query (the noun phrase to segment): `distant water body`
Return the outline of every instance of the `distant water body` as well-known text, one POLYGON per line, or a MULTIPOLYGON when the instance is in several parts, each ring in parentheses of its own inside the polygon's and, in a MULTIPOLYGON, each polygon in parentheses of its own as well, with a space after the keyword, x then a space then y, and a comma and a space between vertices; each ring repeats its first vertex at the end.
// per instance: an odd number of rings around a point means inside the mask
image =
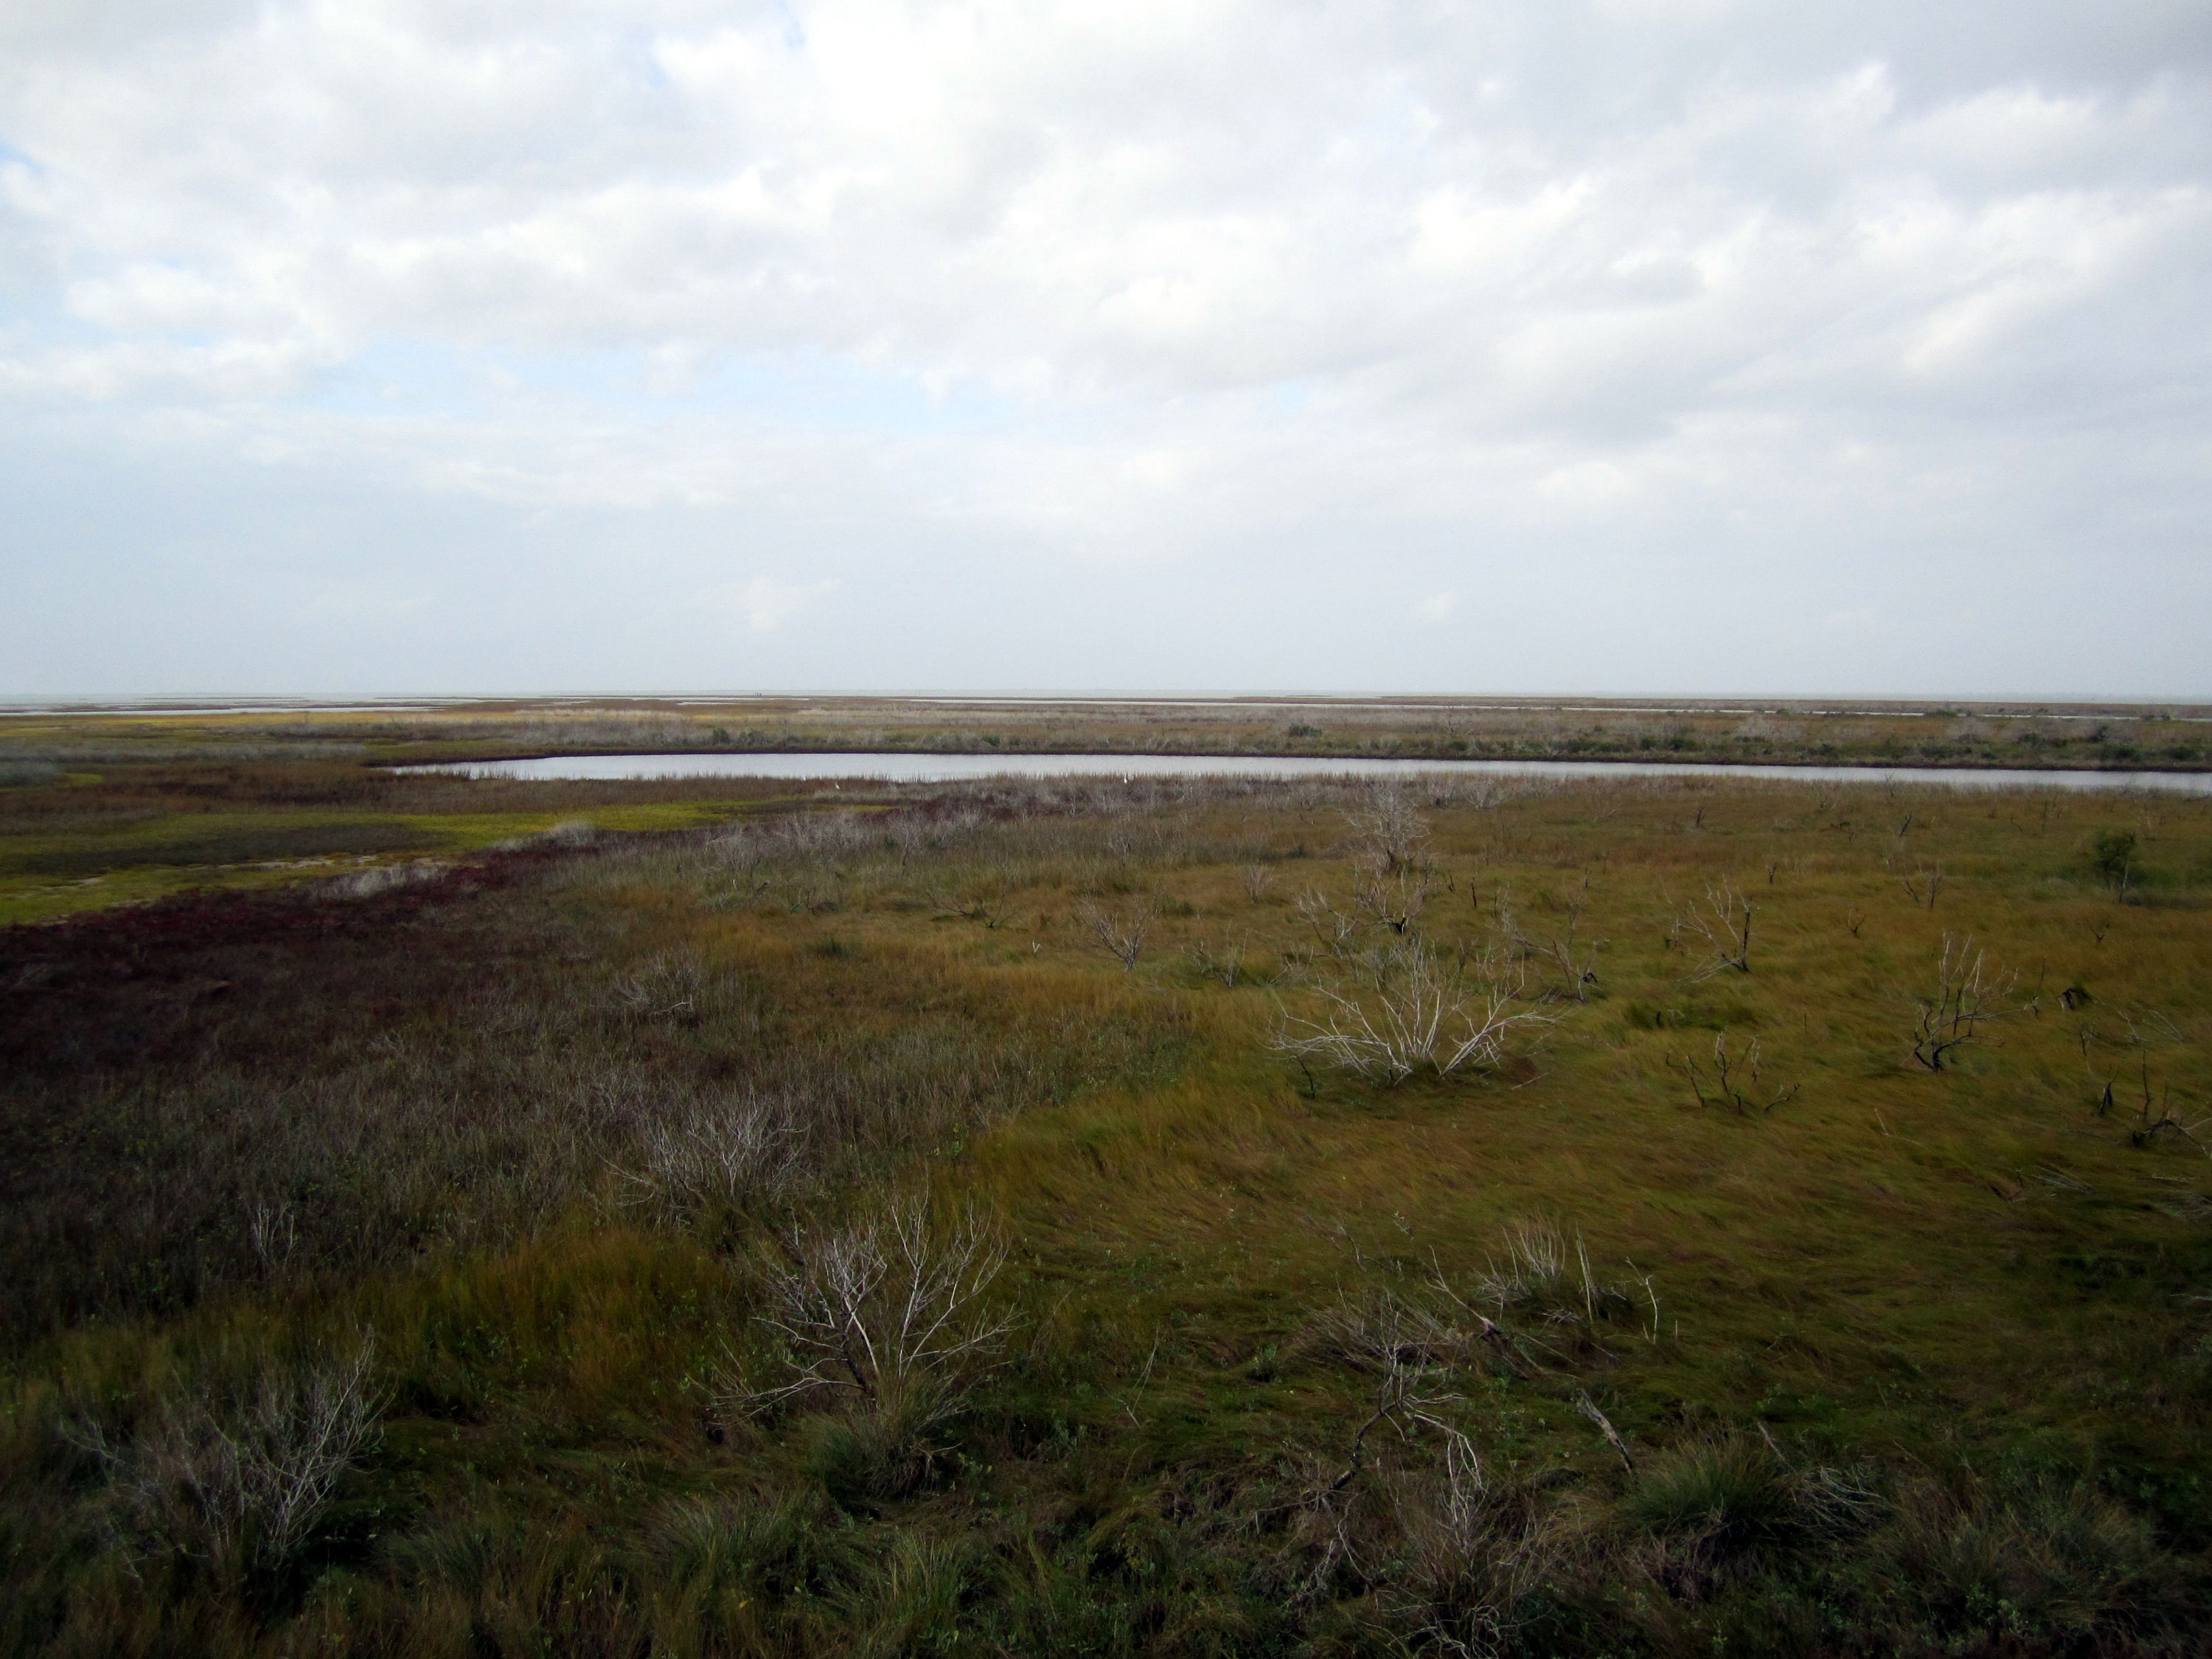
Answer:
POLYGON ((2212 773, 1611 762, 1376 759, 1173 755, 764 752, 586 755, 435 764, 395 769, 459 774, 482 778, 594 781, 713 777, 938 782, 999 777, 1333 777, 1389 778, 1438 775, 1562 779, 1717 776, 1860 785, 1886 783, 1986 787, 2036 787, 2094 790, 2139 789, 2212 795, 2212 773))

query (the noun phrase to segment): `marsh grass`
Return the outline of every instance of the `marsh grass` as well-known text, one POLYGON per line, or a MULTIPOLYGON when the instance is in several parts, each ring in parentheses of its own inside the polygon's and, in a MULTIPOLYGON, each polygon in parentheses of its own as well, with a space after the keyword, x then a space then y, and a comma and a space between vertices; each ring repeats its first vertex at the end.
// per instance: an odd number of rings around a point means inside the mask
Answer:
MULTIPOLYGON (((0 1223, 6 1242, 4 1650, 20 1652, 1189 1653, 2196 1652, 2205 1632, 2207 1347, 2203 1152, 2138 1122, 2212 1096, 2212 994, 2199 913, 2212 818, 2198 802, 2128 802, 2134 903, 2121 904, 2081 849, 2124 809, 2115 799, 1770 785, 1441 786, 1389 802, 1340 786, 1012 781, 818 801, 748 796, 716 822, 645 836, 574 796, 544 799, 538 830, 589 815, 599 830, 464 857, 385 891, 209 894, 0 936, 0 1223), (756 1417, 729 1407, 730 1347, 788 1383, 823 1354, 790 1334, 822 1241, 855 1240, 905 1202, 941 1224, 988 1212, 1005 1253, 971 1307, 1001 1338, 913 1415, 804 1389, 756 1417), (1268 1044, 1272 1002, 1336 959, 1284 891, 1395 938, 1502 941, 1529 972, 1510 1006, 1549 1016, 1544 1043, 1483 1073, 1304 1077, 1268 1044), (313 1366, 373 1331, 378 1419, 271 1570, 222 1574, 122 1541, 128 1445, 160 1446, 166 1412, 240 1441, 313 1395, 313 1366), (1947 933, 2019 975, 2002 1023, 1931 1071, 1911 1050, 1947 933), (1720 1037, 1802 1086, 1772 1113, 1702 1110, 1668 1060, 1720 1037), (1669 894, 1722 892, 1756 906, 1751 970, 1709 973, 1710 940, 1684 939, 1669 894), (1126 971, 1090 934, 1085 909, 1145 904, 1148 938, 1126 971), (1945 874, 1933 913, 1897 881, 1898 842, 1945 874), (1601 976, 1568 983, 1548 945, 1605 940, 1601 976)), ((259 772, 268 789, 327 793, 318 760, 259 772)), ((896 1300, 888 1265, 854 1316, 872 1332, 896 1300)), ((204 782, 240 809, 260 787, 235 774, 204 782)))
POLYGON ((79 877, 135 866, 193 866, 293 860, 337 855, 422 851, 437 847, 438 837, 410 824, 368 821, 240 827, 157 839, 139 839, 107 845, 80 844, 17 855, 9 862, 13 872, 47 877, 79 877))

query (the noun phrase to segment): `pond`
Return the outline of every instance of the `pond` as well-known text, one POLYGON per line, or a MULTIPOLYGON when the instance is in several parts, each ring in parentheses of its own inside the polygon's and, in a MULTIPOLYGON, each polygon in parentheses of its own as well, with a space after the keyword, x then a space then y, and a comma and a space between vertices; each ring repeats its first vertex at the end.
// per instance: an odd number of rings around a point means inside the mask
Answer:
POLYGON ((1850 784, 1891 783, 1986 787, 2034 787, 2212 794, 2212 773, 1938 768, 1897 768, 1630 762, 1431 760, 1170 755, 760 752, 574 755, 405 767, 395 770, 459 774, 479 778, 596 781, 697 777, 857 780, 901 782, 936 782, 998 777, 1101 776, 1123 779, 1188 776, 1384 778, 1435 775, 1558 778, 1729 777, 1850 784))

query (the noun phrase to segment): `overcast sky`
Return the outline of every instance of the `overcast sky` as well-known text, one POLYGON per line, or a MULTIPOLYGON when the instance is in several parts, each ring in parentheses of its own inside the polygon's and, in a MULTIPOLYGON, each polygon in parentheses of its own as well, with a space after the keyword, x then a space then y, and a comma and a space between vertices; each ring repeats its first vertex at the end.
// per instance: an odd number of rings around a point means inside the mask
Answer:
POLYGON ((994 0, 989 3, 695 0, 0 0, 0 692, 450 692, 607 689, 1272 689, 2207 696, 2212 690, 2212 6, 2204 0, 994 0))

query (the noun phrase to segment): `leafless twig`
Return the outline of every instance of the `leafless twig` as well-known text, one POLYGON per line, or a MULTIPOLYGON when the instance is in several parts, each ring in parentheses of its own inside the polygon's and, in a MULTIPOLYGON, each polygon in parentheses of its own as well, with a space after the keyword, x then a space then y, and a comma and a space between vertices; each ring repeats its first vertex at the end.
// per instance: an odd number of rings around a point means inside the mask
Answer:
POLYGON ((1793 1098, 1798 1090, 1795 1084, 1780 1086, 1761 1100, 1756 1091, 1761 1072, 1760 1045, 1754 1037, 1738 1053, 1729 1054, 1725 1032, 1716 1035, 1711 1061, 1704 1063, 1687 1054, 1669 1055, 1668 1064, 1689 1082, 1701 1106, 1727 1106, 1741 1115, 1768 1113, 1793 1098))
POLYGON ((1577 1411, 1596 1426, 1608 1444, 1622 1459, 1625 1466, 1632 1473, 1635 1467, 1634 1461, 1626 1444, 1606 1415, 1586 1392, 1577 1393, 1577 1411))

